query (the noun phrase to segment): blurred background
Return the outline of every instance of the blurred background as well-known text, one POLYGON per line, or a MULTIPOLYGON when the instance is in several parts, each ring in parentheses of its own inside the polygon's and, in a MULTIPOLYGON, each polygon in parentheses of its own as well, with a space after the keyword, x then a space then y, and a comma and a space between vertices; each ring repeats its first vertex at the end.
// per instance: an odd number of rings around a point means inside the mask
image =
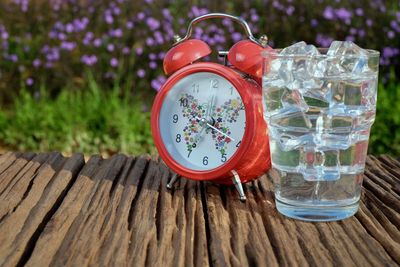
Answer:
MULTIPOLYGON (((144 1, 112 0, 0 0, 0 154, 7 150, 40 151, 58 150, 65 153, 80 152, 87 154, 100 153, 106 156, 119 152, 133 154, 156 153, 150 132, 150 109, 155 95, 165 80, 162 70, 162 60, 173 42, 173 34, 185 34, 188 23, 195 17, 211 12, 224 12, 242 17, 247 20, 256 36, 267 33, 272 47, 284 47, 301 40, 323 47, 329 47, 332 40, 350 40, 364 48, 376 49, 381 52, 377 113, 377 117, 371 133, 369 153, 400 155, 400 1, 355 0, 343 1, 338 0, 298 1, 293 0, 223 1, 192 1, 148 0, 144 1)), ((215 49, 214 55, 209 60, 217 61, 216 51, 229 49, 232 44, 243 38, 241 28, 227 20, 202 23, 195 28, 193 37, 203 39, 215 49)))

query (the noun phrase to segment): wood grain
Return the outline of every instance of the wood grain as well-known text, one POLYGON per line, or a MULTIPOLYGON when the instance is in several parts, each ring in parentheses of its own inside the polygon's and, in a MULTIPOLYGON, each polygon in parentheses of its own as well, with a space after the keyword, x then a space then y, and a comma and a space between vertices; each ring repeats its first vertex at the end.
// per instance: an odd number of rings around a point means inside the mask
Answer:
POLYGON ((9 152, 0 156, 0 266, 182 266, 400 266, 400 161, 385 155, 368 157, 364 178, 362 199, 359 211, 355 216, 340 222, 322 223, 307 223, 286 218, 277 212, 274 201, 272 180, 278 178, 272 171, 244 187, 248 199, 246 203, 239 202, 237 193, 233 187, 180 179, 170 192, 165 186, 173 173, 158 159, 147 156, 133 157, 115 155, 107 160, 94 155, 85 163, 82 155, 76 154, 68 158, 58 153, 14 153, 9 152))

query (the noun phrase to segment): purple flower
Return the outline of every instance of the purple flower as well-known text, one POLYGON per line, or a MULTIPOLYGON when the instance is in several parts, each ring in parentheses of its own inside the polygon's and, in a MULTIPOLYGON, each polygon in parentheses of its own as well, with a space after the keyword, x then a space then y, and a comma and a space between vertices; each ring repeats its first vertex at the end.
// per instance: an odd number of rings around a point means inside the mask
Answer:
POLYGON ((43 53, 47 53, 50 49, 50 47, 46 44, 41 48, 41 52, 43 53))
POLYGON ((4 31, 1 33, 1 37, 3 40, 7 40, 9 37, 9 36, 8 32, 4 31))
POLYGON ((259 21, 259 16, 256 14, 252 14, 250 18, 252 20, 250 21, 257 22, 259 21))
POLYGON ((168 20, 172 19, 172 17, 168 8, 163 8, 162 11, 163 17, 168 20))
POLYGON ((54 64, 51 62, 46 62, 45 67, 46 68, 48 69, 53 68, 54 64))
POLYGON ((34 59, 32 63, 32 65, 36 68, 38 68, 41 64, 41 60, 39 59, 34 59))
POLYGON ((89 19, 85 18, 81 20, 79 19, 75 19, 73 22, 74 28, 76 32, 78 32, 84 30, 86 28, 88 21, 88 20, 89 19), (85 19, 87 20, 84 20, 85 19))
POLYGON ((58 38, 61 42, 62 41, 66 39, 66 35, 63 33, 58 33, 58 38))
POLYGON ((106 13, 104 16, 104 18, 107 24, 112 24, 114 22, 114 18, 113 17, 110 13, 106 13))
POLYGON ((137 72, 138 77, 143 78, 146 74, 145 70, 141 69, 140 68, 137 72))
POLYGON ((60 46, 60 48, 68 51, 72 51, 76 46, 76 43, 74 42, 62 42, 60 46))
POLYGON ((57 31, 53 30, 51 30, 48 34, 49 38, 54 39, 57 37, 57 31))
POLYGON ((366 22, 367 26, 369 26, 369 27, 373 25, 373 21, 371 19, 367 19, 366 22))
POLYGON ((122 53, 125 55, 129 55, 130 53, 130 48, 129 47, 125 47, 122 49, 122 53))
POLYGON ((74 31, 74 28, 72 24, 71 23, 67 23, 66 25, 66 29, 65 27, 67 33, 70 33, 74 31))
POLYGON ((350 35, 351 36, 348 36, 344 39, 347 41, 355 42, 353 41, 355 41, 355 37, 350 35))
POLYGON ((34 80, 31 78, 27 78, 26 81, 26 83, 28 86, 32 86, 34 84, 34 80))
POLYGON ((92 40, 94 36, 93 32, 90 32, 90 31, 85 34, 85 39, 92 40))
POLYGON ((145 18, 145 14, 143 12, 139 12, 137 15, 137 19, 139 20, 143 20, 145 18))
POLYGON ((289 6, 286 10, 287 15, 291 16, 294 12, 295 11, 295 7, 293 6, 289 6))
POLYGON ((311 25, 312 27, 316 27, 318 25, 318 21, 316 19, 312 19, 311 21, 311 25))
POLYGON ((163 84, 165 83, 166 79, 163 75, 158 76, 156 79, 155 79, 151 81, 151 85, 154 90, 159 91, 163 84))
POLYGON ((97 57, 94 55, 83 55, 81 58, 81 62, 85 64, 85 65, 92 66, 96 63, 97 63, 97 57))
POLYGON ((385 58, 390 58, 398 55, 400 50, 397 48, 389 47, 385 47, 384 49, 383 47, 382 56, 385 58))
POLYGON ((97 38, 93 41, 93 45, 96 47, 100 47, 102 43, 101 39, 97 38))
POLYGON ((364 14, 364 12, 362 8, 356 8, 355 13, 357 16, 363 16, 364 14))
POLYGON ((129 29, 133 29, 134 25, 135 24, 131 21, 127 21, 126 24, 126 28, 129 29))
POLYGON ((328 20, 333 20, 335 17, 334 13, 334 9, 332 7, 328 6, 329 7, 326 7, 323 13, 324 18, 328 20))
POLYGON ((145 3, 150 4, 154 1, 151 0, 145 0, 145 3))
POLYGON ((157 20, 151 17, 150 17, 146 19, 146 23, 149 28, 153 31, 159 28, 160 26, 160 22, 157 20))
POLYGON ((166 53, 165 52, 161 52, 158 54, 158 58, 161 60, 163 60, 165 56, 166 53))
POLYGON ((108 44, 107 47, 107 49, 109 52, 113 52, 115 48, 114 44, 108 44))
POLYGON ((117 6, 113 7, 112 11, 114 15, 120 15, 121 11, 122 10, 118 7, 117 6))
POLYGON ((135 53, 138 55, 142 55, 143 53, 143 48, 142 47, 138 47, 135 49, 135 53))
POLYGON ((149 59, 152 60, 156 60, 156 55, 154 53, 150 53, 149 55, 149 59))
POLYGON ((110 36, 118 38, 122 37, 123 33, 123 31, 119 28, 118 28, 114 30, 110 30, 110 36))
POLYGON ((117 67, 119 63, 119 61, 115 58, 111 58, 110 63, 111 66, 113 67, 117 67))
POLYGON ((341 8, 337 9, 335 13, 336 13, 336 16, 340 19, 345 21, 350 19, 352 17, 352 13, 346 9, 344 8, 341 8))
POLYGON ((49 50, 47 52, 46 57, 47 61, 55 61, 59 60, 60 57, 59 50, 57 47, 51 47, 53 48, 49 48, 49 50))
POLYGON ((9 55, 8 59, 13 62, 17 62, 18 60, 18 56, 16 54, 13 54, 9 55))
POLYGON ((153 33, 155 34, 154 35, 155 39, 158 44, 162 44, 164 43, 164 39, 161 33, 162 32, 157 31, 153 33))
POLYGON ((146 44, 149 46, 153 46, 154 44, 154 39, 150 37, 146 38, 146 44))
POLYGON ((400 32, 400 28, 398 23, 394 20, 390 22, 390 24, 392 28, 393 29, 397 32, 400 32))
POLYGON ((240 41, 242 39, 242 35, 240 33, 236 32, 233 32, 231 36, 233 41, 236 42, 240 41))
POLYGON ((393 39, 395 37, 395 33, 392 31, 388 31, 387 35, 389 39, 393 39))
POLYGON ((329 47, 329 46, 332 42, 333 40, 334 39, 328 36, 326 36, 322 34, 317 34, 316 41, 317 44, 323 47, 329 47))
POLYGON ((365 37, 366 33, 364 29, 360 29, 358 32, 358 35, 361 37, 365 37))
POLYGON ((149 64, 150 69, 156 69, 157 67, 157 63, 153 61, 152 60, 149 64))

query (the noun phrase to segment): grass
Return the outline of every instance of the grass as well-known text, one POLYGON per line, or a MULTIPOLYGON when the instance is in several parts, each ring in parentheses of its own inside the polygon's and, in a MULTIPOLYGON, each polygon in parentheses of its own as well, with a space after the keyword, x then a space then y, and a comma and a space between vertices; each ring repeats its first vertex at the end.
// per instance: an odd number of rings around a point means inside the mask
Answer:
POLYGON ((101 90, 89 73, 88 78, 89 85, 86 91, 63 90, 55 99, 46 94, 44 89, 35 97, 23 90, 12 108, 6 111, 0 111, 0 140, 7 148, 25 151, 48 151, 57 150, 65 153, 80 152, 87 154, 99 153, 105 155, 110 155, 118 152, 132 154, 155 153, 150 127, 150 111, 144 111, 145 106, 150 107, 151 102, 144 97, 132 96, 121 97, 121 93, 118 87, 112 90, 101 90))
MULTIPOLYGON (((156 150, 154 146, 150 128, 150 111, 143 111, 144 107, 150 107, 154 95, 151 91, 144 95, 142 89, 133 93, 125 93, 117 86, 111 90, 104 90, 110 88, 100 88, 89 72, 87 76, 88 88, 84 91, 64 88, 56 98, 49 96, 44 87, 34 96, 23 89, 12 106, 6 109, 0 109, 0 146, 9 150, 30 151, 61 151, 65 153, 80 152, 87 154, 97 154, 110 155, 118 152, 136 155, 146 153, 155 154, 156 150)), ((378 90, 378 99, 376 119, 371 132, 369 150, 369 154, 383 154, 400 155, 400 93, 400 84, 393 76, 386 85, 380 84, 378 90)))

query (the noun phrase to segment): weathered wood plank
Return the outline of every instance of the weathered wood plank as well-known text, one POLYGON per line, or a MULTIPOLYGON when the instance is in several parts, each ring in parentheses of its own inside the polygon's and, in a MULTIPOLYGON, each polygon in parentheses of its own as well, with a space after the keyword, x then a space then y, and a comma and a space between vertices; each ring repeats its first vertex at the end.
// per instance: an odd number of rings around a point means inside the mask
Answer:
POLYGON ((367 161, 362 198, 359 212, 353 217, 340 222, 322 223, 308 223, 287 218, 278 213, 275 206, 272 181, 276 175, 273 171, 244 187, 248 198, 247 203, 241 203, 234 188, 215 184, 180 179, 173 190, 166 190, 166 184, 171 176, 169 169, 161 162, 146 156, 134 158, 118 154, 107 160, 95 155, 85 165, 82 155, 75 155, 68 159, 57 153, 7 153, 0 156, 0 266, 26 265, 31 266, 86 266, 90 265, 133 266, 149 265, 154 266, 243 266, 395 266, 400 264, 400 162, 388 156, 369 157, 367 161))
POLYGON ((4 204, 0 206, 0 218, 3 218, 9 213, 16 209, 16 208, 26 196, 26 195, 30 190, 33 184, 33 182, 36 176, 37 172, 44 162, 49 158, 49 154, 45 153, 41 153, 33 158, 29 161, 25 158, 20 158, 15 161, 15 169, 13 165, 8 171, 3 173, 0 177, 3 176, 3 184, 0 184, 3 186, 3 190, 0 189, 0 202, 4 204))
POLYGON ((99 156, 94 156, 89 160, 80 173, 75 183, 54 215, 48 222, 40 236, 35 246, 32 254, 26 265, 29 266, 49 266, 55 254, 66 237, 66 235, 73 222, 80 212, 87 197, 96 183, 93 178, 102 160, 99 156))
MULTIPOLYGON (((71 189, 56 213, 45 228, 26 266, 53 265, 141 265, 145 263, 157 266, 163 264, 182 266, 203 266, 208 265, 207 245, 200 187, 197 183, 183 180, 172 193, 166 190, 165 186, 170 173, 164 164, 160 164, 145 157, 134 159, 120 155, 110 159, 102 161, 100 165, 92 167, 98 168, 96 172, 88 173, 84 169, 71 189), (52 242, 52 248, 48 248, 48 242, 52 242)), ((90 160, 87 165, 94 165, 90 160)))
MULTIPOLYGON (((0 194, 9 188, 9 184, 13 181, 15 176, 29 163, 32 165, 35 162, 30 162, 31 160, 35 155, 34 153, 27 153, 20 157, 14 158, 13 156, 11 157, 12 163, 6 168, 4 170, 0 175, 0 194)), ((42 157, 46 157, 49 155, 45 154, 42 154, 42 157)), ((42 162, 42 161, 35 165, 39 166, 42 162)))
POLYGON ((15 162, 14 161, 22 154, 19 152, 8 152, 0 156, 0 174, 5 170, 11 165, 15 162))
POLYGON ((33 246, 41 232, 43 227, 51 216, 61 201, 63 196, 77 173, 84 163, 82 155, 75 155, 67 161, 60 153, 51 153, 48 159, 40 168, 34 178, 32 186, 16 209, 1 221, 0 226, 0 265, 12 266, 23 263, 29 257, 33 246), (59 175, 55 176, 56 172, 59 175))

